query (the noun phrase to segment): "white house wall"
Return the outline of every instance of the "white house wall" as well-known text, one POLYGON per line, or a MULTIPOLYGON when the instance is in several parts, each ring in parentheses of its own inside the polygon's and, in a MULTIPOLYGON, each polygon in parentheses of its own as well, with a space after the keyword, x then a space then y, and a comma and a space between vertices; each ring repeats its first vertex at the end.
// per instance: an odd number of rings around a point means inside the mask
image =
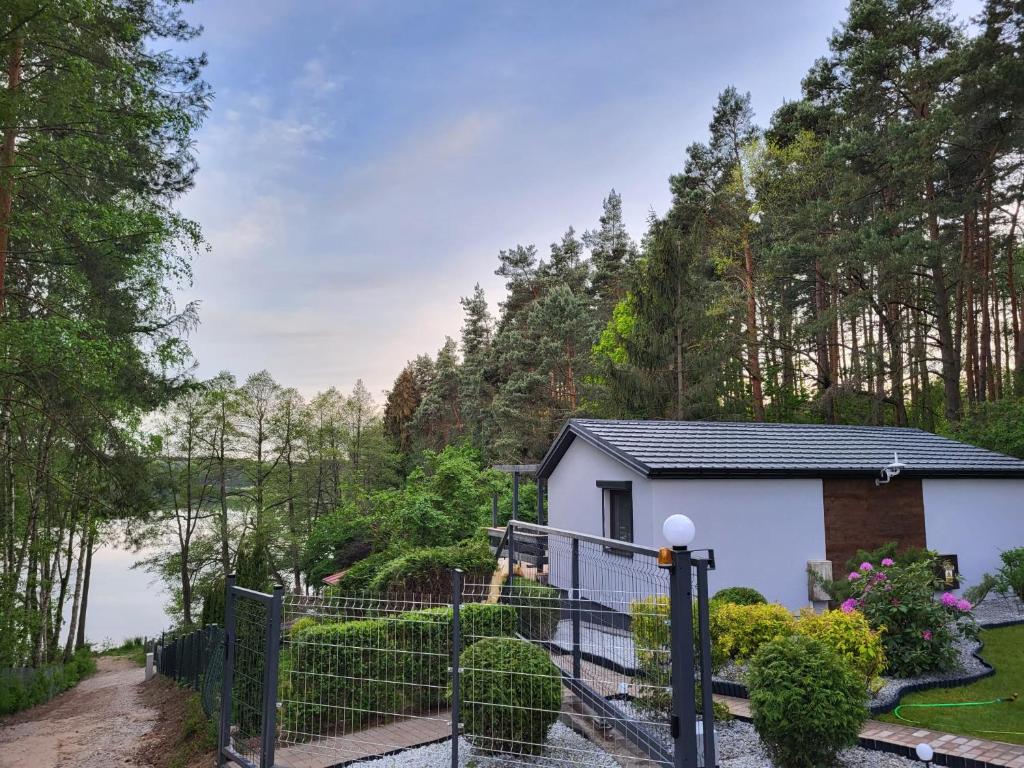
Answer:
MULTIPOLYGON (((634 539, 637 544, 660 547, 665 545, 660 528, 668 515, 680 512, 692 517, 698 530, 694 548, 714 547, 718 569, 709 576, 711 592, 726 586, 754 586, 771 600, 781 602, 795 610, 808 604, 806 561, 825 557, 822 481, 814 479, 754 479, 650 480, 577 437, 558 464, 547 482, 550 526, 602 536, 602 493, 596 481, 632 481, 633 494, 634 539)), ((582 569, 582 586, 613 591, 619 583, 614 574, 628 572, 628 563, 613 555, 604 555, 582 569)), ((570 585, 567 560, 552 551, 551 583, 563 589, 570 585)), ((646 588, 622 580, 622 588, 647 592, 646 588)))
POLYGON ((965 585, 976 584, 983 573, 995 571, 1000 565, 999 553, 1003 550, 1024 545, 1024 479, 925 479, 922 484, 925 512, 927 546, 944 554, 956 554, 965 585))
POLYGON ((653 489, 653 514, 649 542, 657 546, 665 546, 660 529, 664 519, 674 513, 684 513, 694 521, 697 533, 693 549, 714 548, 717 568, 709 577, 710 592, 729 586, 751 586, 763 593, 769 601, 779 602, 794 610, 808 605, 806 566, 809 560, 823 559, 825 550, 822 482, 817 479, 666 479, 655 481, 653 489))

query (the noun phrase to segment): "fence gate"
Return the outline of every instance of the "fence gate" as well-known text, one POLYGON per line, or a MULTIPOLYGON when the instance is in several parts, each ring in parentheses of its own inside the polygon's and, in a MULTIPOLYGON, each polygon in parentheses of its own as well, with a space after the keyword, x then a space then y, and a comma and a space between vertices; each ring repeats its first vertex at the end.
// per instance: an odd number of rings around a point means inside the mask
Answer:
POLYGON ((277 686, 281 636, 281 612, 283 587, 279 585, 269 594, 237 586, 233 574, 228 576, 226 588, 224 654, 218 746, 218 767, 223 768, 232 762, 243 768, 273 768, 276 731, 277 686))

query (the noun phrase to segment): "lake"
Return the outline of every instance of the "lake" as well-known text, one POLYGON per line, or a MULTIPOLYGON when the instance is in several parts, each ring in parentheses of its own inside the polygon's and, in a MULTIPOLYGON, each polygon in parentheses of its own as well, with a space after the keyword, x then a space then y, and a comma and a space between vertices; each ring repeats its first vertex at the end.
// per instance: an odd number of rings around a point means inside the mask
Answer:
MULTIPOLYGON (((138 636, 155 637, 170 626, 170 621, 163 608, 170 599, 165 586, 143 569, 132 569, 132 565, 150 554, 146 551, 132 552, 110 546, 100 546, 93 553, 90 589, 86 623, 86 639, 95 645, 117 645, 127 638, 138 636)), ((70 599, 65 614, 70 613, 70 599)))

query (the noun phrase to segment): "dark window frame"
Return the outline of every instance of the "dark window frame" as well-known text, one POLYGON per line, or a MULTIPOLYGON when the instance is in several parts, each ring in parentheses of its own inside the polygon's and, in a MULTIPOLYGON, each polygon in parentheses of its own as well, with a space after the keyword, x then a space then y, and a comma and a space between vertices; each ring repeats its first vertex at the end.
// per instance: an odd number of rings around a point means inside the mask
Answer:
MULTIPOLYGON (((614 533, 620 526, 614 524, 613 516, 616 512, 613 503, 613 493, 625 493, 629 503, 629 540, 622 539, 623 543, 634 543, 635 534, 632 492, 632 481, 597 481, 596 485, 601 491, 602 534, 604 538, 614 538, 618 540, 614 533)), ((611 545, 605 545, 604 551, 613 555, 629 558, 633 558, 633 553, 615 547, 611 545)))

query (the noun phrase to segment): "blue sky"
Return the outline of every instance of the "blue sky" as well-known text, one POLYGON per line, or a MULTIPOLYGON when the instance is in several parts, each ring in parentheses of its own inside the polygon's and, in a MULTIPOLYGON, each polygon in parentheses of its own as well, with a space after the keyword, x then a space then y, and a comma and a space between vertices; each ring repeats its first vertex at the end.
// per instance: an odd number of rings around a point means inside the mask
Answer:
MULTIPOLYGON (((241 378, 263 367, 307 396, 333 385, 347 391, 361 377, 379 401, 408 358, 438 349, 446 334, 457 336, 462 319, 458 301, 480 281, 496 311, 502 281, 493 275, 499 249, 535 242, 543 254, 570 224, 580 231, 596 226, 603 198, 613 186, 622 195, 627 225, 638 240, 650 211, 663 212, 668 203, 667 176, 681 168, 686 145, 704 138, 713 102, 727 84, 749 92, 762 125, 784 100, 798 98, 800 80, 816 57, 826 53, 828 35, 844 16, 845 3, 828 0, 632 2, 381 2, 310 0, 200 0, 186 15, 206 28, 199 44, 209 55, 207 78, 217 95, 209 118, 197 137, 200 171, 196 187, 181 203, 183 212, 201 223, 210 248, 196 260, 194 285, 181 292, 181 301, 199 299, 202 324, 190 339, 203 377, 227 368, 241 378)), ((963 15, 974 13, 978 2, 962 0, 956 6, 963 15)))

